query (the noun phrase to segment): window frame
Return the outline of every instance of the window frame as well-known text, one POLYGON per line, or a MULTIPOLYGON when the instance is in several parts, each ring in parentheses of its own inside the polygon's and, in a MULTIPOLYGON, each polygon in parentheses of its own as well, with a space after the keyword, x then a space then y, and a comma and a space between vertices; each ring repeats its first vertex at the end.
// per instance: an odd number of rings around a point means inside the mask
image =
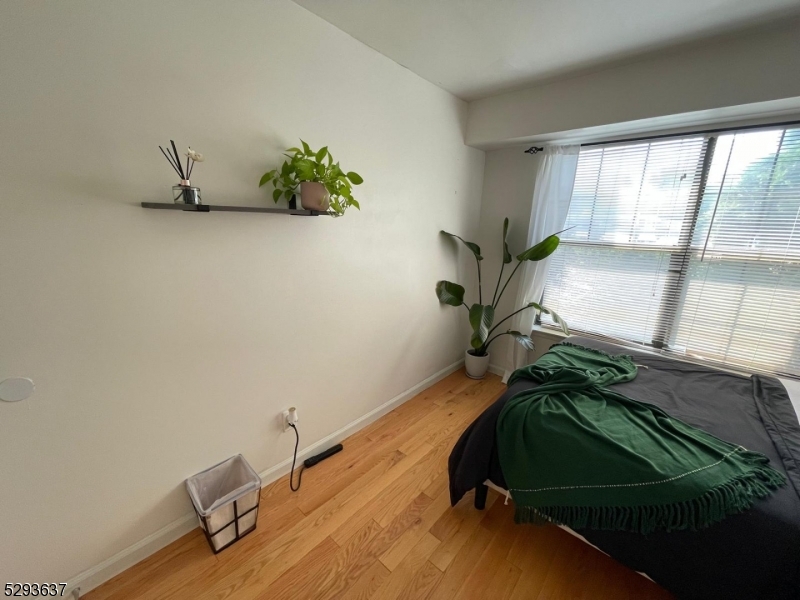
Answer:
MULTIPOLYGON (((601 142, 586 145, 607 147, 642 142, 653 142, 670 137, 683 137, 704 136, 700 157, 701 165, 694 171, 697 182, 686 208, 680 231, 677 246, 650 246, 569 240, 560 240, 564 246, 669 252, 667 275, 655 325, 650 343, 642 343, 632 340, 622 339, 596 332, 577 331, 590 336, 610 340, 633 347, 642 347, 647 350, 669 355, 688 362, 707 365, 726 371, 740 373, 756 372, 794 379, 800 379, 800 375, 776 370, 768 371, 757 368, 746 368, 739 365, 719 362, 689 353, 681 353, 672 348, 669 343, 679 325, 679 319, 682 303, 672 301, 685 295, 691 258, 698 250, 692 243, 694 238, 711 168, 719 137, 754 130, 782 130, 780 147, 788 129, 797 127, 800 122, 790 122, 710 130, 705 132, 689 132, 672 135, 644 137, 613 142, 601 142)), ((535 325, 544 329, 553 330, 558 329, 553 324, 542 322, 540 312, 535 318, 535 325)), ((545 293, 543 289, 541 302, 545 302, 545 293)))

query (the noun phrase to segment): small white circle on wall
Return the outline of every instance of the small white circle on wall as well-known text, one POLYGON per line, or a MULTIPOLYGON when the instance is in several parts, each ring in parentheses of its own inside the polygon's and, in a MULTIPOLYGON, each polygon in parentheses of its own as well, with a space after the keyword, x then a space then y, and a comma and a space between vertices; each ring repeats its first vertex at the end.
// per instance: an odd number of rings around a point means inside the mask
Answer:
POLYGON ((0 400, 8 402, 15 402, 23 400, 29 397, 34 392, 34 384, 32 380, 27 378, 10 378, 0 382, 0 400))

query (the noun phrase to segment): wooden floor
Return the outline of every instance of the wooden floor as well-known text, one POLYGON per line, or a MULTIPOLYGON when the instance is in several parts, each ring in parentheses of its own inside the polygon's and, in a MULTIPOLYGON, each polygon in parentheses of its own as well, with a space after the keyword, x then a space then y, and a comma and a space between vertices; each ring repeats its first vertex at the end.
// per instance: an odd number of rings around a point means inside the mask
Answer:
POLYGON ((472 493, 451 509, 448 495, 447 456, 464 428, 505 390, 498 377, 491 375, 482 381, 473 381, 458 371, 344 441, 344 451, 306 472, 299 493, 290 492, 286 476, 263 489, 257 530, 218 555, 213 555, 199 528, 86 595, 91 600, 111 598, 266 599, 395 599, 504 599, 584 598, 589 599, 670 599, 666 591, 555 526, 538 527, 513 524, 513 508, 491 491, 485 512, 472 508, 472 493))

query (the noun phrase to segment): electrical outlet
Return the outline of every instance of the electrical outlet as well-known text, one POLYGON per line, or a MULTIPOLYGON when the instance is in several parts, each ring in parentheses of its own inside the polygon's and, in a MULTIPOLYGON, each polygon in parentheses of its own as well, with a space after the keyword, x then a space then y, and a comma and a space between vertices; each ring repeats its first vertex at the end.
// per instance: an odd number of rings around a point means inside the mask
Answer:
POLYGON ((283 411, 282 416, 283 414, 283 432, 290 430, 290 424, 296 425, 298 421, 297 410, 295 407, 291 407, 288 409, 283 411))

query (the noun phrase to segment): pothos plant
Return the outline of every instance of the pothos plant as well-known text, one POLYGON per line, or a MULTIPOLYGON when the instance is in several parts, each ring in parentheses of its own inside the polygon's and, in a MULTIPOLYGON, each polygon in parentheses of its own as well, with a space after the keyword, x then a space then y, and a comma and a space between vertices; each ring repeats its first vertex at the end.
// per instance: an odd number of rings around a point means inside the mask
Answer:
POLYGON ((478 302, 468 306, 464 301, 465 289, 459 284, 443 280, 436 282, 436 293, 440 303, 457 307, 464 306, 468 312, 470 325, 473 331, 470 342, 473 349, 468 352, 475 356, 487 356, 490 344, 502 335, 509 335, 528 350, 534 350, 534 344, 529 335, 509 329, 503 332, 495 333, 502 324, 523 311, 533 309, 550 316, 553 320, 565 333, 569 333, 567 325, 554 311, 535 302, 531 302, 515 311, 495 324, 495 311, 507 286, 521 265, 527 261, 538 262, 550 256, 558 247, 560 240, 558 234, 554 234, 516 256, 517 263, 501 288, 504 268, 514 260, 508 248, 507 239, 509 221, 507 217, 503 222, 502 257, 502 265, 491 303, 483 304, 482 296, 481 263, 483 259, 480 248, 477 244, 466 241, 460 237, 442 230, 440 233, 461 241, 472 253, 476 259, 478 279, 478 302))
POLYGON ((301 182, 316 182, 322 184, 330 195, 330 215, 335 216, 342 216, 350 205, 360 210, 360 205, 352 195, 352 186, 364 183, 362 178, 356 171, 344 172, 337 161, 335 164, 327 146, 315 151, 304 141, 300 139, 302 148, 291 147, 283 154, 288 158, 279 169, 272 170, 264 174, 260 180, 259 188, 271 181, 275 189, 271 195, 276 203, 283 197, 288 200, 295 194, 301 182))

